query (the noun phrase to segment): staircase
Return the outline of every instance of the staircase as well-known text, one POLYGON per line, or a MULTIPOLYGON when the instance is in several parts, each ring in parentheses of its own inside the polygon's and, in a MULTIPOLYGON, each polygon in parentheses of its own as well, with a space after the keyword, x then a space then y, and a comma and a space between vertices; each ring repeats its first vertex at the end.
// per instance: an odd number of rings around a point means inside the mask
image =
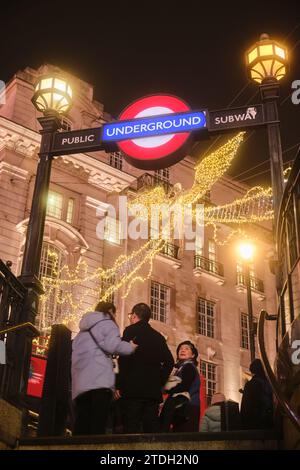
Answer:
POLYGON ((278 434, 273 431, 229 431, 231 432, 209 433, 197 433, 141 434, 129 435, 119 434, 100 436, 61 437, 29 438, 23 438, 18 442, 17 450, 95 450, 99 451, 112 450, 177 450, 175 451, 184 450, 188 451, 193 450, 278 450, 282 448, 282 442, 278 434))

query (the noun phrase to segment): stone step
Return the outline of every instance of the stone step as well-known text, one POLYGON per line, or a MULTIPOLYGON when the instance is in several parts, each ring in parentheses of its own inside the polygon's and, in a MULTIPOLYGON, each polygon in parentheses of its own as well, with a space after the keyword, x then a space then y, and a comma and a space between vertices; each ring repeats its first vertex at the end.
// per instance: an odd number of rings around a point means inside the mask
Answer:
POLYGON ((24 438, 19 441, 18 450, 129 450, 226 450, 277 450, 282 448, 282 437, 273 431, 257 431, 234 431, 215 433, 189 433, 147 434, 134 434, 130 435, 120 434, 98 436, 53 437, 33 438, 24 438))

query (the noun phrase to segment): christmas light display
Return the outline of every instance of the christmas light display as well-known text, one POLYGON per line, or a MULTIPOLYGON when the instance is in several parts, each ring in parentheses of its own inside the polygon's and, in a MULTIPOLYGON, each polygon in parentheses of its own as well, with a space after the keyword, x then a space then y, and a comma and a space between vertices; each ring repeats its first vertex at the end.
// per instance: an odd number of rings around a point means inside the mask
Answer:
MULTIPOLYGON (((125 287, 122 297, 127 297, 133 286, 138 282, 144 282, 151 277, 154 259, 156 255, 162 251, 167 241, 165 233, 159 232, 157 239, 151 239, 144 243, 142 247, 128 255, 119 256, 112 267, 107 269, 100 267, 90 273, 87 262, 81 260, 74 270, 65 265, 58 271, 58 262, 55 262, 56 253, 48 252, 53 259, 53 276, 41 278, 45 293, 41 296, 41 309, 45 308, 50 297, 55 297, 55 303, 61 307, 62 315, 59 322, 69 323, 76 322, 87 308, 87 299, 108 300, 111 295, 125 287), (142 271, 148 264, 148 271, 145 276, 142 271), (114 282, 108 285, 113 277, 114 282)), ((218 149, 201 160, 195 167, 195 179, 191 188, 185 191, 180 188, 171 189, 167 195, 162 185, 140 192, 128 205, 129 210, 135 210, 135 216, 137 208, 143 208, 138 213, 138 218, 151 220, 152 211, 155 206, 163 204, 170 210, 175 207, 180 210, 187 205, 191 205, 195 216, 195 204, 202 203, 205 195, 219 179, 223 176, 230 166, 246 133, 240 132, 218 149)), ((213 227, 214 237, 217 244, 226 244, 235 237, 247 236, 246 232, 240 227, 241 225, 269 220, 273 218, 272 195, 271 188, 254 187, 242 197, 228 204, 220 206, 209 205, 204 208, 204 225, 213 227), (231 231, 225 240, 218 240, 218 230, 216 224, 230 224, 231 231)))

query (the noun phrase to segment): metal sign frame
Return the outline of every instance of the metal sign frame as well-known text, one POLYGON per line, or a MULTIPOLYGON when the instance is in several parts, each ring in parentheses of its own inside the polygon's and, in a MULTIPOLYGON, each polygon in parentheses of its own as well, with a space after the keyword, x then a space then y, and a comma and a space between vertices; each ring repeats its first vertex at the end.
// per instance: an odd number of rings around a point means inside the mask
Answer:
MULTIPOLYGON (((206 126, 195 130, 189 131, 193 138, 188 140, 192 142, 205 139, 211 134, 231 132, 236 129, 245 129, 266 126, 269 122, 265 119, 263 104, 249 105, 239 107, 209 111, 205 110, 199 111, 191 111, 187 114, 192 114, 197 112, 206 114, 206 126)), ((127 121, 122 120, 106 123, 99 127, 71 131, 55 132, 50 155, 54 156, 101 151, 110 152, 118 150, 117 141, 122 140, 119 138, 115 141, 104 142, 102 137, 104 129, 108 126, 121 124, 126 125, 127 121)), ((142 121, 138 118, 130 120, 130 125, 142 121)), ((160 132, 159 129, 155 135, 166 135, 165 131, 160 132)), ((131 159, 129 154, 128 161, 134 165, 134 159, 131 159)), ((168 114, 169 117, 178 115, 178 113, 168 114)), ((153 118, 165 117, 165 115, 157 115, 153 118)), ((174 159, 174 163, 179 161, 178 157, 174 159)), ((124 136, 123 141, 129 138, 124 136)), ((151 161, 149 164, 151 170, 151 161)))

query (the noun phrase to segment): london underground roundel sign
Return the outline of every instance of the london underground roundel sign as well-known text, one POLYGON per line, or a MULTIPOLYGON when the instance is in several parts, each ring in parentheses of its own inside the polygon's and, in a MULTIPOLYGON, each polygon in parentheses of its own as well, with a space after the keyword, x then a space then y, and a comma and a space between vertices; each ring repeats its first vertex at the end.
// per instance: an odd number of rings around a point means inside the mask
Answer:
POLYGON ((116 142, 121 151, 125 154, 125 158, 134 166, 143 169, 157 169, 172 165, 182 159, 187 149, 187 143, 192 131, 206 127, 205 111, 192 111, 184 101, 174 96, 168 95, 154 95, 142 98, 132 103, 121 113, 117 122, 104 124, 102 138, 104 142, 116 142))

